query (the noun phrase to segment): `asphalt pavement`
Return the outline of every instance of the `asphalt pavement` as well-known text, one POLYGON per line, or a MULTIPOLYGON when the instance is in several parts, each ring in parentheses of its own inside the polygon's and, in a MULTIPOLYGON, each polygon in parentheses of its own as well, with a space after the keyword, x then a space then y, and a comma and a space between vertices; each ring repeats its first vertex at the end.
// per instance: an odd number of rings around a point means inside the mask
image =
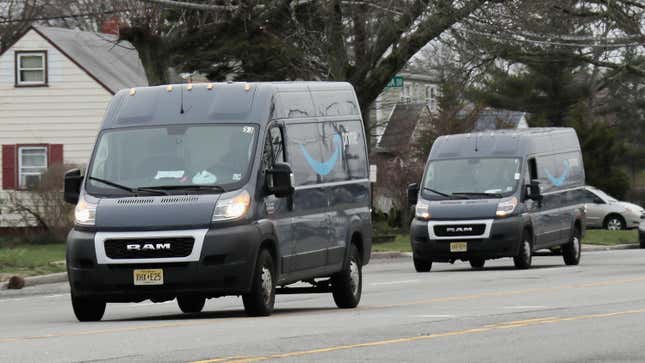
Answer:
POLYGON ((484 270, 473 270, 467 263, 435 264, 431 273, 416 274, 408 257, 380 260, 365 267, 363 298, 357 309, 338 310, 329 294, 278 296, 275 315, 264 318, 249 318, 244 315, 240 298, 234 297, 209 300, 203 313, 182 315, 174 301, 165 303, 109 304, 103 322, 79 324, 73 316, 66 284, 52 284, 27 288, 19 292, 0 291, 0 362, 74 362, 78 361, 137 362, 254 362, 258 361, 297 362, 603 362, 645 361, 645 250, 621 250, 584 253, 580 266, 567 267, 559 256, 535 257, 533 269, 515 270, 510 259, 487 261, 484 270))

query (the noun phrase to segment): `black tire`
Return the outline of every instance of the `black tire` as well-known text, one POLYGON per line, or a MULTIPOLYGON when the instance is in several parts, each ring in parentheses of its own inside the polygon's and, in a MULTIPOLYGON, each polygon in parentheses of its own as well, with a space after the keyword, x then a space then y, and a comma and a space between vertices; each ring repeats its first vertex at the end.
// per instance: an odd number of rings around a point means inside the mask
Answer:
POLYGON ((609 230, 622 230, 626 229, 626 223, 623 217, 619 215, 615 214, 610 214, 612 215, 607 216, 604 221, 603 224, 603 228, 609 230))
POLYGON ((242 296, 245 310, 248 316, 268 316, 272 314, 274 310, 275 298, 275 285, 276 277, 273 259, 268 250, 262 249, 259 253, 252 281, 252 286, 250 292, 242 296))
POLYGON ((480 269, 484 267, 485 263, 485 259, 483 258, 471 258, 469 261, 472 268, 480 269))
POLYGON ((204 297, 196 296, 177 296, 177 302, 179 307, 183 313, 198 313, 202 311, 205 304, 206 299, 204 297))
POLYGON ((421 273, 430 271, 432 267, 432 261, 430 261, 418 258, 413 256, 413 261, 416 272, 421 273))
POLYGON ((576 227, 573 231, 569 243, 561 246, 562 254, 564 261, 566 265, 578 265, 580 261, 581 255, 581 234, 580 229, 576 227))
POLYGON ((100 321, 105 313, 106 306, 106 302, 102 301, 89 300, 84 298, 76 297, 73 294, 71 297, 73 310, 75 315, 79 321, 84 322, 100 321))
POLYGON ((532 236, 528 230, 524 230, 522 234, 522 238, 520 242, 520 247, 518 255, 514 259, 514 264, 517 269, 528 269, 531 267, 532 259, 532 236))
POLYGON ((342 271, 335 274, 331 277, 331 286, 333 298, 338 308, 354 308, 359 304, 362 293, 362 260, 358 248, 352 244, 350 249, 346 266, 342 271))

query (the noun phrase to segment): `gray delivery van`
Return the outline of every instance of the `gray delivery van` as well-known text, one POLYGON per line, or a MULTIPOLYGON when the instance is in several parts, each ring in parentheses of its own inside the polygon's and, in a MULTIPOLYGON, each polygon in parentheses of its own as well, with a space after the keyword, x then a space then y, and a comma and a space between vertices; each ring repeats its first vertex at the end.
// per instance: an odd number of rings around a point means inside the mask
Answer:
POLYGON ((218 83, 137 88, 116 93, 108 108, 86 172, 71 170, 65 175, 65 200, 76 204, 75 225, 67 240, 67 264, 73 309, 79 321, 101 320, 107 302, 167 301, 176 298, 183 312, 200 312, 207 298, 241 294, 247 314, 259 316, 273 313, 275 293, 331 292, 338 308, 353 308, 359 303, 362 287, 362 266, 369 262, 371 248, 370 191, 366 142, 359 105, 351 84, 326 82, 286 82, 282 83, 218 83), (286 286, 301 281, 306 282, 295 287, 286 286))
POLYGON ((513 257, 516 268, 525 269, 531 266, 533 252, 539 249, 560 247, 566 265, 579 264, 581 236, 584 232, 583 213, 585 175, 579 142, 575 130, 568 128, 531 128, 523 130, 508 130, 443 136, 438 138, 432 146, 421 183, 408 186, 409 201, 415 205, 415 217, 411 224, 411 238, 414 266, 418 272, 429 272, 433 262, 469 261, 473 268, 482 268, 487 259, 513 257))

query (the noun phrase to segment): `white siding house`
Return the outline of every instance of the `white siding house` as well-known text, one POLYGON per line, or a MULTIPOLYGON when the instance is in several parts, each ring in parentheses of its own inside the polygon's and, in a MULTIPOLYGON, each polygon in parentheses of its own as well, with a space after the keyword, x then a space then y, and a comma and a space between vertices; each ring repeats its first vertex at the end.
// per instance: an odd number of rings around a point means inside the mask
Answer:
MULTIPOLYGON (((129 43, 120 42, 112 35, 49 27, 32 27, 14 44, 0 55, 0 199, 7 190, 28 190, 33 183, 37 183, 43 170, 52 165, 59 163, 85 164, 89 157, 106 107, 111 98, 119 89, 147 85, 145 73, 136 51, 129 43)), ((0 214, 0 227, 6 227, 7 218, 0 214)))

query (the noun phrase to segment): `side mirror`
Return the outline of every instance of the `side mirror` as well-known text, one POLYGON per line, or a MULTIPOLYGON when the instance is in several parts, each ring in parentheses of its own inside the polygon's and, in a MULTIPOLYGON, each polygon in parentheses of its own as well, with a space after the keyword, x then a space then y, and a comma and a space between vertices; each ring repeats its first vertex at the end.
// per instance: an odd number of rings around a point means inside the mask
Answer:
POLYGON ((71 204, 76 204, 78 203, 81 186, 83 179, 80 169, 73 169, 68 171, 64 175, 64 201, 71 204))
POLYGON ((530 184, 526 186, 526 198, 529 199, 540 202, 543 198, 543 197, 541 193, 541 189, 538 180, 532 180, 530 184))
POLYGON ((269 192, 280 198, 292 196, 294 192, 294 183, 292 170, 289 164, 285 163, 276 163, 273 168, 267 171, 267 184, 269 192))
POLYGON ((413 205, 417 204, 418 198, 418 194, 420 189, 418 184, 417 183, 413 183, 408 185, 407 194, 408 203, 409 205, 413 205))

